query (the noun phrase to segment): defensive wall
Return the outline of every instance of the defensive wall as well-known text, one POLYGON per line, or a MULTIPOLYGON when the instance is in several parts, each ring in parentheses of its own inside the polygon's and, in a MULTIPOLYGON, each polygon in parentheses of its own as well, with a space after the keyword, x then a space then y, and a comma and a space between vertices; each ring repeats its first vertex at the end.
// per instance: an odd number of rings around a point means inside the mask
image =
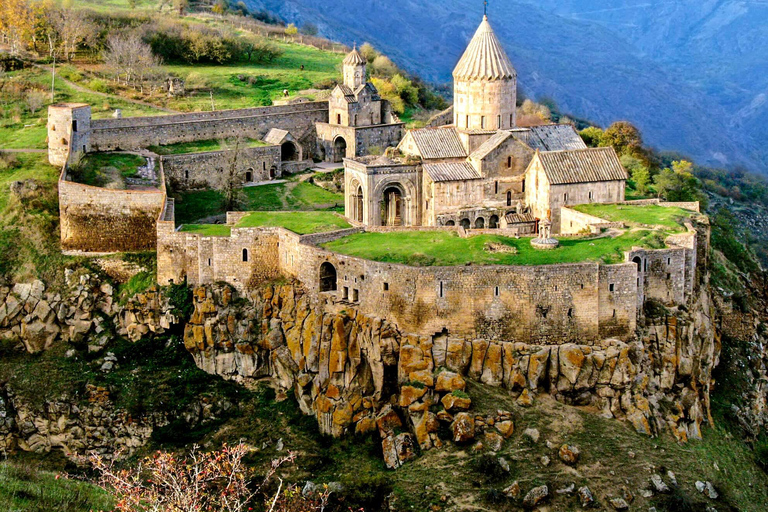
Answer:
POLYGON ((91 186, 71 181, 69 174, 69 165, 63 166, 59 181, 59 198, 61 241, 62 250, 89 253, 144 251, 155 250, 157 237, 157 221, 166 200, 166 193, 162 165, 160 164, 158 177, 160 186, 153 190, 115 190, 91 186))
POLYGON ((265 181, 281 176, 281 146, 274 146, 248 147, 235 151, 218 151, 161 156, 168 185, 174 190, 203 189, 220 189, 229 178, 229 173, 234 163, 237 183, 244 182, 265 181))
POLYGON ((145 148, 152 145, 163 145, 200 140, 231 138, 240 136, 261 140, 271 128, 283 129, 293 133, 304 149, 306 157, 315 154, 316 144, 315 122, 328 122, 328 102, 310 102, 283 106, 274 106, 222 111, 181 114, 162 116, 96 120, 90 121, 90 142, 89 146, 91 151, 108 151, 145 148))

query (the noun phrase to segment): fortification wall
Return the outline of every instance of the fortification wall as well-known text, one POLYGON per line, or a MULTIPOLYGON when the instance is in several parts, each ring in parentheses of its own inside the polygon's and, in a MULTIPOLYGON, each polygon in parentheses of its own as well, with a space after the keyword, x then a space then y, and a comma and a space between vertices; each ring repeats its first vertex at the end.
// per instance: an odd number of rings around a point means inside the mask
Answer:
POLYGON ((584 233, 599 233, 602 228, 621 228, 625 225, 621 222, 609 222, 604 219, 577 211, 563 206, 560 211, 561 219, 560 235, 568 235, 584 233))
POLYGON ((95 187, 67 181, 66 167, 59 182, 59 200, 62 249, 66 251, 98 252, 119 252, 155 250, 157 238, 157 220, 164 206, 165 200, 165 188, 149 191, 113 190, 95 187))
POLYGON ((296 133, 298 138, 307 133, 305 154, 310 156, 314 153, 315 145, 314 128, 315 122, 328 122, 328 102, 312 102, 294 105, 265 107, 248 109, 151 117, 96 120, 91 121, 91 145, 94 151, 104 151, 143 148, 147 146, 242 136, 258 139, 262 139, 271 128, 280 128, 296 133))
POLYGON ((202 189, 221 189, 228 178, 231 166, 235 163, 237 183, 242 183, 256 181, 264 181, 280 176, 280 146, 264 146, 260 147, 243 148, 237 151, 221 151, 162 156, 167 184, 175 190, 202 189))

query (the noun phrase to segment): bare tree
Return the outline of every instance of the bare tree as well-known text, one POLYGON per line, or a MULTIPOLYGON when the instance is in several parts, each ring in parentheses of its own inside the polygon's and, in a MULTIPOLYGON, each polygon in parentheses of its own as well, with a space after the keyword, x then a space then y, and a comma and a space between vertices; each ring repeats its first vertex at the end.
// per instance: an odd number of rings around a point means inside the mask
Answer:
POLYGON ((159 70, 160 60, 153 54, 150 46, 142 41, 140 36, 135 33, 125 35, 121 34, 111 36, 108 40, 104 60, 107 67, 112 73, 115 80, 118 84, 122 83, 127 86, 138 87, 143 91, 148 81, 151 83, 159 79, 159 70))
POLYGON ((45 102, 45 93, 35 90, 31 90, 26 92, 25 98, 25 102, 29 112, 33 115, 41 109, 45 102))
POLYGON ((80 44, 89 40, 97 31, 84 12, 73 8, 61 7, 63 8, 51 10, 51 22, 58 35, 63 56, 69 62, 80 44))
POLYGON ((241 147, 245 145, 242 137, 239 137, 234 140, 234 146, 230 153, 228 164, 222 185, 225 199, 225 211, 234 211, 239 208, 243 201, 243 194, 242 185, 244 181, 239 171, 239 166, 240 160, 244 157, 241 153, 241 147))

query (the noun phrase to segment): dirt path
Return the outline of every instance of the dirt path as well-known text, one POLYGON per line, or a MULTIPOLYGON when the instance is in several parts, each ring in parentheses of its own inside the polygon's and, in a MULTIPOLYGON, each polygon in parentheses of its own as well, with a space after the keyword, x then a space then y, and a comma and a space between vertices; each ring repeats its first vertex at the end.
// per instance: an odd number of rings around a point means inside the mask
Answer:
MULTIPOLYGON (((183 112, 171 109, 170 109, 146 102, 140 100, 136 100, 117 95, 95 91, 82 86, 65 78, 60 75, 56 77, 80 93, 92 94, 109 99, 115 99, 141 106, 154 109, 171 114, 179 114, 183 112)), ((29 63, 36 67, 47 71, 49 70, 48 66, 44 66, 36 63, 29 63)))

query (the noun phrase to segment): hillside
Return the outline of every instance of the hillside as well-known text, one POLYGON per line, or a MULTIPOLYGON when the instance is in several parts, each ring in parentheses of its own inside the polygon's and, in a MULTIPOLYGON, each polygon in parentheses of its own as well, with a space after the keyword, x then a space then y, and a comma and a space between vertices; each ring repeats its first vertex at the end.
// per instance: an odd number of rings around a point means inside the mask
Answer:
MULTIPOLYGON (((676 1, 672 2, 629 0, 618 2, 571 1, 567 2, 516 0, 490 3, 491 18, 520 75, 520 83, 527 94, 537 97, 552 97, 565 112, 573 112, 604 125, 619 119, 632 119, 645 133, 649 143, 662 150, 676 150, 688 153, 702 164, 737 165, 742 163, 757 171, 766 169, 765 131, 758 125, 766 110, 764 60, 758 50, 766 45, 764 3, 676 1)), ((342 0, 320 6, 307 0, 248 0, 249 5, 268 8, 289 21, 317 23, 323 34, 344 42, 370 41, 412 71, 437 82, 449 82, 451 71, 481 17, 481 3, 473 0, 452 0, 415 3, 342 0)))

